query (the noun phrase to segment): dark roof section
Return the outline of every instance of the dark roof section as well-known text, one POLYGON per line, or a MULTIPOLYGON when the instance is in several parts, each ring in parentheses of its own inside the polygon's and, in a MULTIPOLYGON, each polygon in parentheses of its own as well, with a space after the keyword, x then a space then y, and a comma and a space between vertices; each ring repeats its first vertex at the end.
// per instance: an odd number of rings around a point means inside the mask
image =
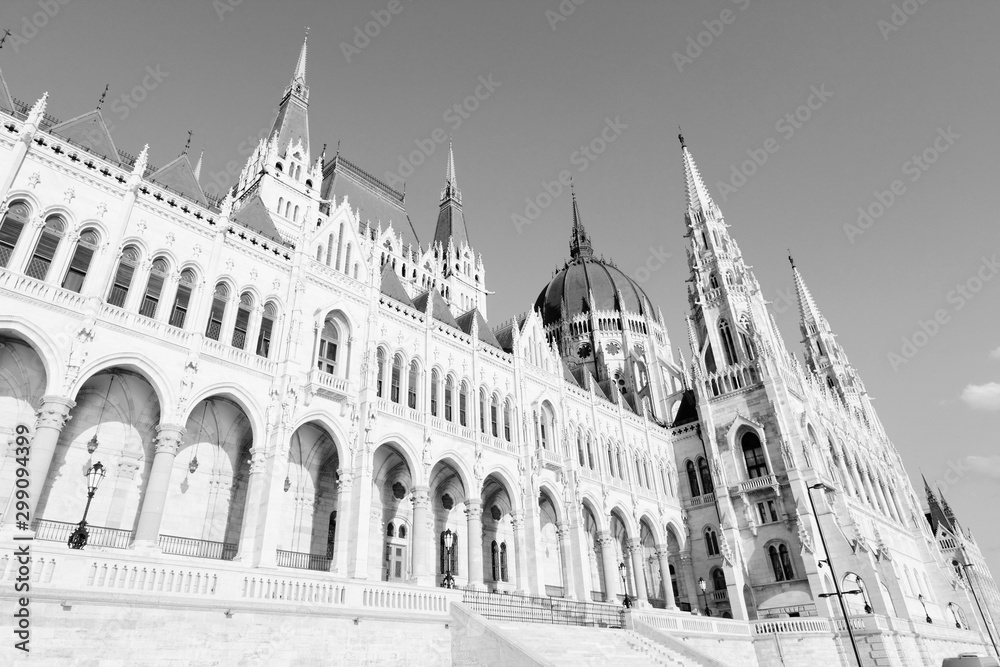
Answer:
MULTIPOLYGON (((120 163, 119 155, 100 110, 94 110, 67 121, 56 124, 50 128, 51 132, 65 138, 114 163, 120 163)), ((0 98, 2 98, 2 91, 0 91, 0 98)))
POLYGON ((413 302, 407 294, 398 277, 393 270, 391 264, 387 262, 383 267, 381 278, 381 293, 412 308, 415 307, 413 302))
POLYGON ((187 154, 181 154, 180 156, 153 173, 148 179, 167 187, 203 205, 208 205, 208 201, 202 189, 195 176, 187 154))
POLYGON ((434 319, 442 322, 458 330, 461 330, 450 309, 436 288, 419 295, 413 299, 414 308, 426 313, 427 305, 427 299, 432 297, 432 315, 434 319))
POLYGON ((467 228, 461 203, 450 197, 441 203, 435 230, 434 244, 440 243, 444 248, 448 247, 449 239, 453 239, 453 245, 457 249, 464 243, 470 246, 467 228))
POLYGON ((682 396, 680 405, 676 416, 671 426, 678 426, 698 421, 697 403, 695 395, 693 390, 686 390, 682 396))
POLYGON ((575 261, 568 264, 554 276, 550 282, 541 292, 535 302, 535 310, 541 310, 544 326, 594 310, 613 310, 652 315, 650 301, 642 288, 622 271, 610 263, 582 255, 575 261), (595 303, 588 303, 592 291, 595 303), (618 291, 624 302, 619 304, 618 291), (566 312, 562 312, 565 304, 566 312))
POLYGON ((12 113, 15 111, 15 107, 13 99, 9 91, 9 89, 3 76, 2 70, 0 70, 0 107, 12 113))
POLYGON ((508 353, 513 353, 513 347, 514 323, 512 320, 494 330, 493 333, 498 343, 498 347, 508 353))
POLYGON ((474 319, 477 323, 478 331, 478 339, 482 342, 502 350, 500 343, 489 328, 487 322, 477 307, 459 316, 456 321, 460 329, 468 335, 472 335, 472 323, 474 319))
POLYGON ((403 195, 372 175, 356 166, 339 154, 324 168, 321 198, 334 200, 334 204, 339 206, 346 196, 349 200, 351 208, 359 210, 359 217, 362 224, 367 220, 371 220, 373 226, 381 222, 384 230, 391 222, 394 230, 402 236, 404 245, 409 244, 415 249, 419 247, 418 237, 405 210, 403 195))
POLYGON ((236 213, 234 219, 237 223, 275 240, 280 240, 281 236, 266 206, 258 194, 254 194, 236 213))
POLYGON ((563 379, 569 383, 576 386, 581 386, 580 382, 577 379, 569 368, 565 360, 564 359, 560 359, 563 371, 563 379))

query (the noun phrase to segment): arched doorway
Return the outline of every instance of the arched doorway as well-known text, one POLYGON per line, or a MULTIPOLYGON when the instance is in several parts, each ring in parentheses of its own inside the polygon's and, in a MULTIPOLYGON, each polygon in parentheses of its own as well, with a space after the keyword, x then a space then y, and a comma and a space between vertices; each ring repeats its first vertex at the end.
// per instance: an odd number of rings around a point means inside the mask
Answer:
POLYGON ((412 472, 399 446, 394 443, 387 443, 378 447, 373 454, 372 492, 369 539, 369 577, 376 580, 401 582, 409 580, 413 574, 413 515, 412 496, 414 489, 412 472))
POLYGON ((115 367, 86 378, 75 397, 76 405, 70 413, 72 418, 63 428, 58 440, 48 476, 44 481, 35 514, 38 539, 49 539, 65 543, 82 516, 87 499, 87 472, 98 460, 105 467, 106 476, 91 503, 87 519, 90 545, 120 548, 128 548, 139 516, 144 485, 152 462, 156 428, 160 421, 160 404, 155 390, 143 376, 127 368, 115 367))
POLYGON ((308 423, 299 427, 291 436, 286 477, 283 484, 285 494, 281 518, 282 534, 278 541, 277 561, 279 566, 328 571, 334 558, 336 539, 336 521, 339 498, 338 482, 339 456, 336 442, 324 427, 316 423, 308 423))
POLYGON ((194 405, 186 421, 183 441, 174 462, 160 530, 159 543, 165 553, 230 560, 237 554, 244 513, 250 468, 250 451, 253 445, 253 429, 245 411, 238 403, 226 395, 218 394, 204 398, 194 405))
POLYGON ((437 461, 431 470, 430 483, 430 500, 433 517, 433 565, 436 584, 441 585, 448 572, 455 580, 455 585, 467 585, 472 578, 469 568, 469 558, 470 536, 468 528, 468 491, 462 476, 450 460, 437 461), (447 551, 444 536, 446 530, 452 530, 453 541, 451 552, 447 551))
POLYGON ((653 530, 645 518, 640 521, 640 546, 642 558, 644 583, 647 599, 655 599, 657 602, 656 606, 664 606, 664 599, 660 593, 662 586, 662 577, 660 573, 659 563, 656 553, 656 540, 653 530))
POLYGON ((604 560, 600 540, 600 527, 596 520, 596 516, 592 509, 589 501, 584 500, 582 506, 582 513, 585 544, 587 557, 584 563, 584 580, 589 588, 591 601, 600 602, 606 601, 608 588, 604 579, 604 560))
POLYGON ((518 589, 517 583, 521 573, 517 571, 517 560, 514 555, 517 545, 513 524, 513 504, 510 492, 503 480, 497 474, 489 474, 483 482, 482 496, 482 505, 484 580, 490 589, 496 591, 513 591, 518 589))
POLYGON ((563 597, 565 593, 564 584, 563 561, 557 526, 558 518, 556 507, 547 491, 543 489, 539 495, 539 523, 540 533, 538 542, 536 546, 536 558, 541 567, 542 581, 546 595, 553 597, 563 597))
POLYGON ((624 583, 624 589, 622 596, 627 593, 632 599, 636 597, 635 573, 628 543, 630 536, 628 532, 627 525, 617 509, 611 512, 610 531, 614 543, 613 545, 616 568, 620 576, 624 570, 624 581, 619 581, 620 585, 624 583))

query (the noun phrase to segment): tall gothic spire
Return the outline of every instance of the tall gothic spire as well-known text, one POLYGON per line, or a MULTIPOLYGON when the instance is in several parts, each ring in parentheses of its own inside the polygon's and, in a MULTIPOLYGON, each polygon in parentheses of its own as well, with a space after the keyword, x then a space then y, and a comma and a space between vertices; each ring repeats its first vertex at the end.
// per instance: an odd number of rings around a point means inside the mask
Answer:
POLYGON ((812 296, 792 258, 789 256, 799 303, 800 319, 800 325, 804 337, 808 338, 811 332, 819 332, 821 324, 827 329, 830 327, 820 312, 812 296))
POLYGON ((683 135, 678 135, 682 149, 682 157, 686 184, 687 206, 690 224, 707 217, 721 217, 721 212, 711 197, 690 151, 687 147, 683 135))
POLYGON ((571 181, 572 210, 573 222, 570 245, 570 254, 572 262, 590 258, 594 255, 591 241, 584 228, 581 217, 573 183, 571 181))
POLYGON ((471 246, 463 213, 461 193, 457 185, 457 178, 453 150, 449 141, 449 152, 446 169, 446 183, 441 192, 441 199, 439 207, 439 213, 434 238, 434 244, 440 243, 443 247, 447 248, 450 240, 457 251, 463 243, 471 246))
POLYGON ((279 104, 278 112, 268 139, 275 142, 279 154, 285 158, 290 146, 302 147, 300 158, 307 166, 310 162, 309 155, 308 104, 309 90, 306 81, 306 72, 308 29, 289 85, 286 89, 279 104))

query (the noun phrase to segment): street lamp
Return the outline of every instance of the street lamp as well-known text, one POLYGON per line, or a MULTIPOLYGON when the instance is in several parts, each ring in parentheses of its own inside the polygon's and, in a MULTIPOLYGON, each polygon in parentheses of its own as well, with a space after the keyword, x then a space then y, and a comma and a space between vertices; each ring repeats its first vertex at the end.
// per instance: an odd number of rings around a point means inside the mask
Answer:
POLYGON ((627 589, 626 570, 626 566, 624 562, 619 562, 619 568, 620 576, 622 581, 624 597, 623 600, 623 606, 629 609, 632 605, 627 589))
POLYGON ((87 474, 88 482, 88 496, 83 518, 68 540, 68 547, 75 549, 83 549, 87 543, 88 537, 88 533, 86 519, 92 499, 101 482, 104 478, 106 473, 105 467, 99 461, 90 468, 87 474))
MULTIPOLYGON (((969 586, 978 607, 989 637, 996 653, 1000 657, 1000 649, 998 649, 997 644, 993 636, 990 624, 985 615, 972 581, 973 577, 967 573, 966 578, 968 580, 969 586)), ((953 565, 961 565, 963 569, 967 570, 973 566, 973 563, 961 563, 957 560, 953 560, 953 565)))
POLYGON ((925 619, 927 623, 933 623, 932 619, 928 614, 923 594, 919 594, 918 599, 922 606, 925 613, 925 619))
POLYGON ((443 535, 443 539, 445 551, 445 575, 442 581, 442 586, 446 588, 451 589, 455 587, 454 579, 451 572, 452 550, 454 543, 454 539, 455 535, 451 529, 446 529, 443 535))
POLYGON ((711 616, 711 611, 708 604, 707 597, 707 582, 700 576, 697 583, 702 595, 705 597, 705 601, 704 612, 706 616, 711 616))
MULTIPOLYGON (((811 492, 814 489, 830 489, 827 485, 822 483, 818 483, 807 487, 807 494, 826 557, 825 562, 830 569, 835 591, 834 595, 838 598, 844 621, 858 666, 864 667, 859 652, 848 615, 846 607, 829 551, 811 492)), ((829 597, 831 594, 821 594, 820 597, 829 597)), ((824 563, 821 559, 820 564, 824 563)))

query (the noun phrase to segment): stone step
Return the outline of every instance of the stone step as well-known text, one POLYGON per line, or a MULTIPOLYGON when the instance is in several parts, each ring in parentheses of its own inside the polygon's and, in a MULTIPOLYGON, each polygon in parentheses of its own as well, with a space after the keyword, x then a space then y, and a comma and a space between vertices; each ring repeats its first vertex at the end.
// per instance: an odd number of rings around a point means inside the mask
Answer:
POLYGON ((601 628, 558 625, 499 622, 494 625, 503 631, 517 643, 556 665, 614 667, 645 666, 656 665, 666 667, 691 667, 691 663, 678 654, 631 631, 601 628))

